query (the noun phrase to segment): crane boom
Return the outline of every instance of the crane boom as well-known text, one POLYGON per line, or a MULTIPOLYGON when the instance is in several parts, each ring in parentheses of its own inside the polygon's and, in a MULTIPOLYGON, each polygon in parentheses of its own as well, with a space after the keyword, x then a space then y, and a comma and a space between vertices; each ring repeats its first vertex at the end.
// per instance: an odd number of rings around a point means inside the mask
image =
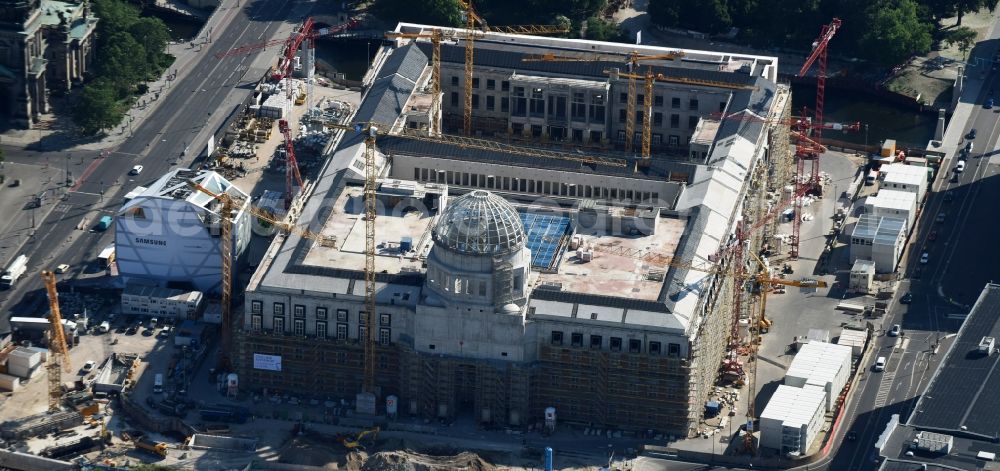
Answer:
POLYGON ((61 374, 63 370, 70 372, 70 361, 60 309, 56 284, 56 278, 54 273, 44 269, 41 273, 48 297, 50 312, 49 320, 50 330, 48 339, 50 356, 47 368, 49 384, 49 411, 59 411, 62 395, 62 387, 61 374))
POLYGON ((451 135, 427 136, 418 131, 405 128, 399 131, 386 132, 389 126, 376 123, 362 123, 348 124, 326 123, 323 125, 329 128, 350 131, 358 131, 371 125, 376 127, 378 136, 385 136, 402 137, 426 142, 448 144, 464 148, 497 152, 530 157, 537 157, 577 162, 590 165, 599 165, 613 167, 625 167, 629 164, 625 159, 611 158, 580 153, 565 152, 529 147, 508 144, 485 139, 451 135))
MULTIPOLYGON (((221 59, 237 55, 248 54, 258 50, 263 50, 273 46, 283 45, 286 46, 290 45, 296 36, 288 36, 290 37, 242 45, 238 47, 215 54, 215 59, 221 59)), ((335 26, 317 29, 309 35, 309 39, 313 39, 324 36, 339 33, 354 27, 359 24, 359 19, 353 18, 346 22, 335 26)))

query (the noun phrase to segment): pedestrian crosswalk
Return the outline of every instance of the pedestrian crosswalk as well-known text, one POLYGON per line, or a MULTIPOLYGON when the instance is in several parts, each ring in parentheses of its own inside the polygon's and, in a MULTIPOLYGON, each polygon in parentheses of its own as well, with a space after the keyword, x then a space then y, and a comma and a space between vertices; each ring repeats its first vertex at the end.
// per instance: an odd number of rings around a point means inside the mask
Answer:
POLYGON ((884 407, 892 388, 895 376, 895 372, 884 372, 876 396, 874 405, 875 409, 884 407))

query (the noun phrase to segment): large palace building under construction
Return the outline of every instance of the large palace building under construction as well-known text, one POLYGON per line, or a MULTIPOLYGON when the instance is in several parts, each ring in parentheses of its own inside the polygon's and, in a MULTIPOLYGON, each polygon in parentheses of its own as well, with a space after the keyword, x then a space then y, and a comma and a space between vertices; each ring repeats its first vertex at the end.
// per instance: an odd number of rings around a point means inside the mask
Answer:
POLYGON ((376 313, 370 326, 365 306, 366 223, 364 201, 366 134, 343 130, 316 182, 309 183, 289 214, 301 230, 277 235, 247 288, 243 315, 236 333, 233 359, 242 387, 331 398, 352 398, 362 388, 366 329, 377 329, 374 365, 379 414, 386 413, 386 397, 400 416, 426 418, 465 416, 496 425, 517 426, 540 421, 546 408, 555 407, 560 420, 688 436, 696 429, 729 350, 745 341, 749 296, 738 274, 774 228, 767 220, 793 170, 787 123, 791 101, 788 87, 777 83, 777 58, 487 32, 476 33, 471 103, 471 136, 505 143, 492 150, 462 145, 458 139, 434 140, 438 128, 446 135, 463 134, 465 94, 465 30, 400 23, 394 43, 381 49, 366 77, 362 103, 348 122, 377 126, 376 313), (441 62, 439 84, 433 84, 435 57, 441 62))

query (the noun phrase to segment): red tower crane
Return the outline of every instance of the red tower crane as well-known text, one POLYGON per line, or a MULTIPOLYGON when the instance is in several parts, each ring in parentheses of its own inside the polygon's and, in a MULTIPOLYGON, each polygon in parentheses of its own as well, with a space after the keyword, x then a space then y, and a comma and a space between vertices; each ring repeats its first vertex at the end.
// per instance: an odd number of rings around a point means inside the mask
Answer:
MULTIPOLYGON (((819 63, 819 68, 817 76, 815 114, 814 123, 824 123, 823 117, 825 94, 825 84, 827 69, 827 52, 829 42, 840 28, 842 21, 838 18, 833 18, 830 24, 822 26, 821 33, 812 46, 812 51, 800 70, 798 76, 804 75, 818 59, 819 63)), ((819 154, 801 147, 796 154, 797 162, 796 185, 806 185, 815 191, 821 189, 821 183, 819 177, 819 154), (807 182, 805 175, 805 160, 812 160, 812 166, 807 182)), ((796 198, 790 252, 790 257, 794 259, 798 257, 800 240, 800 229, 802 214, 802 203, 801 198, 796 198)), ((822 136, 823 125, 810 127, 814 141, 819 142, 822 136)))
POLYGON ((286 154, 286 159, 285 164, 286 168, 285 177, 286 182, 285 195, 285 209, 289 210, 295 191, 292 183, 293 178, 301 190, 303 183, 295 155, 294 146, 289 123, 283 119, 278 122, 279 129, 283 136, 286 154))
POLYGON ((314 21, 310 18, 303 23, 303 28, 286 38, 276 39, 263 42, 247 44, 219 53, 214 56, 218 59, 237 55, 246 54, 278 45, 291 46, 297 39, 296 48, 291 48, 286 47, 282 52, 283 56, 287 58, 287 51, 291 49, 293 56, 303 40, 308 39, 311 41, 318 37, 339 33, 356 26, 360 22, 356 19, 352 19, 342 24, 313 30, 314 21), (308 31, 306 28, 308 24, 308 31))

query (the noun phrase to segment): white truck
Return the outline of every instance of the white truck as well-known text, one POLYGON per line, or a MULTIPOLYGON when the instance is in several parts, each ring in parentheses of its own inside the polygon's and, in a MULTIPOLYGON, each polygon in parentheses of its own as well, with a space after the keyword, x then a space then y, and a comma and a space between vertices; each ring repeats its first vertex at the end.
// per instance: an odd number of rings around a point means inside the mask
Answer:
POLYGON ((19 278, 23 276, 27 269, 28 259, 27 255, 21 254, 12 261, 0 277, 0 286, 7 288, 12 287, 19 278))

